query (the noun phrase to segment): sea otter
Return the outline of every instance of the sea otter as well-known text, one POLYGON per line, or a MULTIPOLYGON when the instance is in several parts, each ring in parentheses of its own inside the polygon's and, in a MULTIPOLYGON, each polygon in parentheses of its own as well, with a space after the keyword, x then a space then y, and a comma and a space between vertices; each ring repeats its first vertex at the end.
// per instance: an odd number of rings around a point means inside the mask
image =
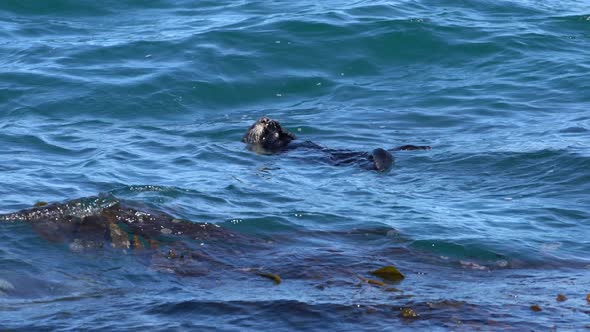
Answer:
POLYGON ((354 164, 358 164, 362 167, 382 172, 391 168, 394 158, 390 151, 409 150, 430 150, 431 146, 425 146, 405 145, 395 148, 387 150, 380 148, 374 149, 371 153, 327 148, 310 141, 305 141, 298 144, 291 144, 292 141, 296 139, 296 136, 282 127, 278 121, 263 116, 254 123, 246 132, 242 140, 243 142, 248 144, 256 150, 268 153, 274 153, 290 149, 299 148, 306 148, 319 150, 327 154, 329 158, 329 162, 335 165, 354 164))

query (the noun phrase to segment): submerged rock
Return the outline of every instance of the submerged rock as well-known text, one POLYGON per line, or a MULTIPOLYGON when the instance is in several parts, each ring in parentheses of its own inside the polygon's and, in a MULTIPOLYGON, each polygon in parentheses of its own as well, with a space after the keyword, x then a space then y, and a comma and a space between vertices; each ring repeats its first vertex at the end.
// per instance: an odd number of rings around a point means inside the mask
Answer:
POLYGON ((146 208, 139 209, 126 202, 122 201, 111 195, 101 195, 93 197, 82 198, 61 203, 48 204, 7 214, 0 215, 0 222, 29 222, 45 238, 53 242, 72 242, 77 239, 81 242, 93 241, 99 243, 109 244, 115 248, 123 248, 142 247, 139 238, 144 239, 149 243, 153 241, 160 242, 161 239, 175 237, 175 235, 183 235, 196 240, 235 238, 234 234, 216 225, 205 223, 195 223, 187 221, 182 221, 164 213, 150 210, 146 208))
POLYGON ((122 201, 111 195, 98 196, 77 199, 61 203, 47 204, 7 214, 0 215, 0 222, 26 222, 43 238, 51 242, 66 244, 71 251, 76 252, 110 248, 141 253, 142 257, 150 257, 150 266, 159 270, 188 275, 203 274, 213 266, 221 265, 210 254, 204 253, 203 242, 218 243, 220 248, 244 240, 242 244, 248 241, 246 238, 213 224, 182 221, 167 214, 146 208, 137 203, 122 201))

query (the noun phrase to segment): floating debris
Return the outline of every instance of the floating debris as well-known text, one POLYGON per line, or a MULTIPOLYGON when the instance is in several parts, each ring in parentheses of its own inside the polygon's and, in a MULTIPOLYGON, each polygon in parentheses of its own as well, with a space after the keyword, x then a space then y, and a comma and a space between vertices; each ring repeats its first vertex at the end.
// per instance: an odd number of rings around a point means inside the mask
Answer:
POLYGON ((169 249, 168 252, 165 257, 168 259, 184 258, 182 257, 184 256, 179 256, 174 249, 169 249))
POLYGON ((43 201, 39 201, 35 203, 34 206, 35 207, 40 207, 48 205, 48 202, 43 201))
POLYGON ((558 294, 556 298, 556 301, 561 302, 563 302, 567 300, 567 297, 563 294, 558 294))
POLYGON ((405 277, 401 272, 394 267, 392 266, 387 266, 371 272, 370 271, 371 274, 388 281, 400 281, 404 279, 405 277))
POLYGON ((389 288, 385 288, 384 291, 389 292, 401 292, 401 290, 394 287, 387 287, 389 288))
POLYGON ((589 292, 586 296, 586 300, 589 304, 590 302, 590 294, 589 292))
POLYGON ((542 311, 541 307, 538 305, 536 304, 534 304, 530 306, 530 309, 535 312, 539 312, 542 311))
POLYGON ((358 276, 359 279, 366 283, 382 287, 386 286, 387 285, 383 282, 371 279, 366 278, 361 276, 358 276))
POLYGON ((257 274, 260 276, 273 280, 276 283, 274 284, 279 284, 281 283, 281 279, 279 275, 271 273, 265 272, 258 272, 257 274))
POLYGON ((401 309, 400 314, 401 317, 407 319, 415 319, 419 318, 419 314, 414 310, 406 307, 401 309))

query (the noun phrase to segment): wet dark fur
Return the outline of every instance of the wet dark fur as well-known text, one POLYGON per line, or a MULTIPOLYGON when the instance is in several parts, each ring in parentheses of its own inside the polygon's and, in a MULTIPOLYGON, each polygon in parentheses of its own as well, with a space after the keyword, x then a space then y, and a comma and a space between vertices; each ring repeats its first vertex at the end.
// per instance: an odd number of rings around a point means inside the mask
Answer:
POLYGON ((431 148, 428 146, 422 146, 406 145, 396 148, 388 150, 378 148, 372 151, 372 153, 332 149, 326 148, 312 142, 308 141, 298 144, 290 144, 297 137, 283 128, 278 121, 277 121, 264 116, 259 119, 248 129, 242 140, 256 149, 271 153, 283 150, 300 147, 320 150, 324 152, 328 155, 328 159, 332 164, 339 165, 351 164, 355 163, 360 165, 365 168, 380 171, 385 171, 391 168, 394 158, 390 151, 409 150, 426 150, 431 148))
POLYGON ((254 123, 247 131, 242 140, 244 143, 259 145, 268 150, 277 150, 282 149, 288 146, 290 142, 296 139, 295 135, 283 129, 281 125, 278 122, 267 117, 262 117, 254 123))

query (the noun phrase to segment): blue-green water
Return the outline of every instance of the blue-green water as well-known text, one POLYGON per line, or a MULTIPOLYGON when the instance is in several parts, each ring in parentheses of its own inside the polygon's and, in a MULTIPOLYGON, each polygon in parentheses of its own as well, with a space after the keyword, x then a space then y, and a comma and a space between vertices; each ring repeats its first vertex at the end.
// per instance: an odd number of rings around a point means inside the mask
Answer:
POLYGON ((239 241, 218 248, 205 242, 208 255, 224 263, 223 268, 211 265, 190 276, 162 271, 132 252, 101 250, 81 253, 43 239, 28 224, 0 224, 0 330, 180 330, 214 328, 220 330, 465 330, 579 330, 590 325, 590 225, 590 3, 586 1, 325 1, 201 1, 175 0, 144 1, 2 0, 0 10, 0 213, 29 207, 37 201, 62 201, 106 192, 188 220, 213 223, 264 244, 253 249, 239 241), (277 155, 257 155, 239 142, 246 128, 261 115, 273 117, 300 137, 331 147, 363 151, 406 144, 432 145, 433 150, 396 152, 396 165, 386 174, 321 162, 322 156, 312 151, 297 150, 277 155), (371 270, 393 264, 407 276, 394 291, 362 281, 371 270), (260 268, 281 275, 281 284, 242 271, 260 268), (421 315, 418 319, 399 318, 401 307, 411 307, 421 315), (558 294, 566 294, 566 302, 555 301, 558 294))

